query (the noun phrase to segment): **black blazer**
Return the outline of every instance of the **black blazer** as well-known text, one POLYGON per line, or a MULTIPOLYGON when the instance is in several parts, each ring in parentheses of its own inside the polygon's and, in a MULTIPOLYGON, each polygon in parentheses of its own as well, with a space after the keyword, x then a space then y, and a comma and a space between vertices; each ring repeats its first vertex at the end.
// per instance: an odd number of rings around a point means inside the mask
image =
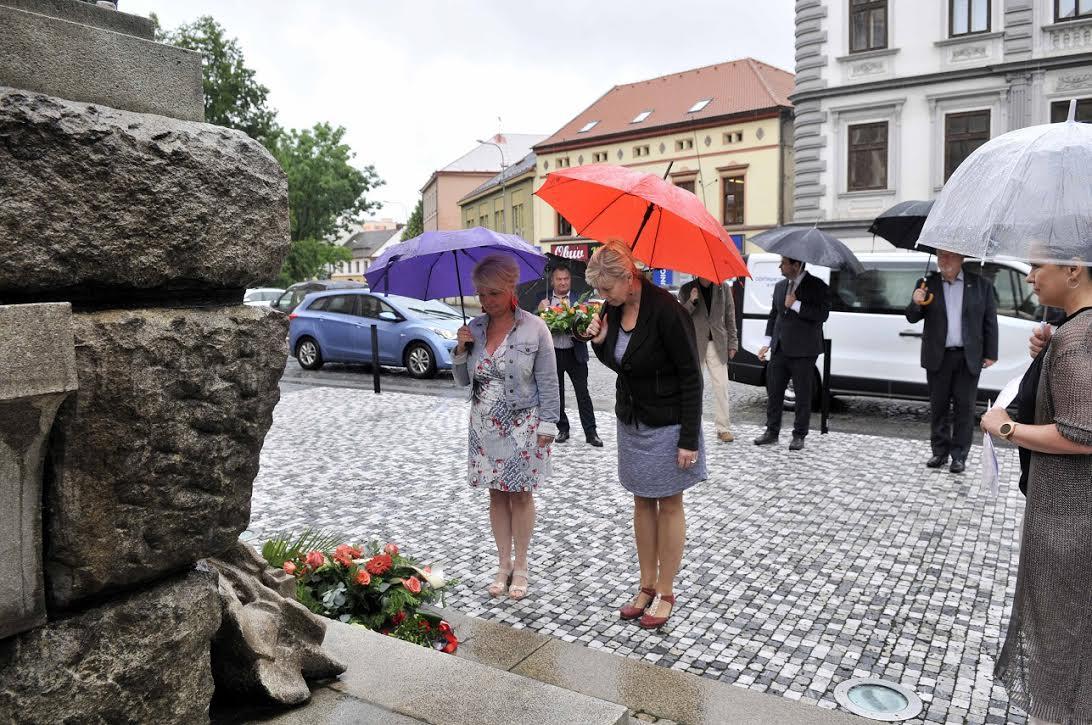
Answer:
POLYGON ((615 361, 614 352, 621 324, 622 308, 608 305, 606 309, 608 328, 607 336, 601 345, 593 343, 592 348, 602 363, 617 373, 616 388, 616 414, 621 421, 652 426, 681 425, 678 447, 698 451, 702 402, 702 377, 693 326, 689 315, 669 292, 642 279, 642 292, 637 321, 625 353, 620 363, 615 361))
POLYGON ((816 357, 823 353, 823 323, 828 319, 831 308, 831 296, 828 284, 806 272, 796 292, 797 299, 802 304, 799 312, 786 308, 784 304, 790 280, 784 278, 775 286, 765 334, 771 338, 770 347, 771 353, 780 350, 785 357, 816 357))
MULTIPOLYGON (((983 359, 998 360, 998 326, 996 308, 996 293, 990 281, 978 275, 964 271, 963 309, 961 317, 965 360, 969 370, 974 376, 980 373, 983 359)), ((921 366, 928 371, 939 370, 943 361, 948 324, 942 277, 937 271, 926 278, 927 290, 935 295, 933 302, 923 307, 912 302, 906 307, 905 318, 912 323, 925 319, 921 349, 921 366)))

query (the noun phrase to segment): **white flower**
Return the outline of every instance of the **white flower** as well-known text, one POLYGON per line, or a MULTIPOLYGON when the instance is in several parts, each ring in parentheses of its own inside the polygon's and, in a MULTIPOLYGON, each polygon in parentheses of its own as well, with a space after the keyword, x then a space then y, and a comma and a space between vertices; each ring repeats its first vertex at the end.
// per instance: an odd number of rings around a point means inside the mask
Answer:
POLYGON ((438 590, 443 588, 446 584, 446 580, 442 568, 432 568, 431 571, 427 571, 415 568, 424 580, 426 580, 430 587, 438 590))

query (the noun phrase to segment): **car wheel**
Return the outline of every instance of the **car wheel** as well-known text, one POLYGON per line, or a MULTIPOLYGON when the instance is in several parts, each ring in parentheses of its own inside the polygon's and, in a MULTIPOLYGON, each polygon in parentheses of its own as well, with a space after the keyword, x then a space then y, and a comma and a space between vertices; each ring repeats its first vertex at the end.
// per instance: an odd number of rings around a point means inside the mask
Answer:
POLYGON ((418 379, 431 378, 436 375, 436 360, 431 348, 426 344, 419 342, 414 342, 407 349, 405 353, 405 365, 411 376, 418 379))
POLYGON ((299 363, 302 368, 308 370, 316 370, 322 367, 323 361, 320 349, 317 342, 313 338, 305 337, 298 342, 296 350, 296 356, 299 363))

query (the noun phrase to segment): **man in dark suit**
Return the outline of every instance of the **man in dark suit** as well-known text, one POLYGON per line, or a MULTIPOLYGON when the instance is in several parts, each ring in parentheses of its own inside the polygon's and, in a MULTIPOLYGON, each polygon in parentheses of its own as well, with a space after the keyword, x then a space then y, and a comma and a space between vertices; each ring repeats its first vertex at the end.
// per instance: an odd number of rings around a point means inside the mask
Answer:
POLYGON ((931 468, 942 467, 951 456, 950 472, 963 473, 973 434, 973 412, 981 370, 994 364, 998 356, 998 328, 995 290, 989 280, 962 269, 964 256, 942 250, 937 253, 938 273, 930 274, 924 285, 915 290, 905 313, 906 319, 912 323, 924 319, 920 364, 926 371, 930 395, 932 456, 926 465, 931 468), (952 411, 953 425, 948 422, 949 409, 952 411))
MULTIPOLYGON (((565 374, 569 375, 577 400, 579 415, 587 443, 595 447, 602 447, 603 443, 597 434, 594 410, 588 387, 588 370, 589 353, 586 343, 576 340, 571 335, 553 333, 559 387, 561 411, 555 443, 564 443, 569 439, 570 425, 565 410, 565 374)), ((540 303, 539 310, 565 301, 572 306, 577 299, 571 288, 571 272, 567 266, 560 265, 550 272, 552 295, 540 303)))
POLYGON ((809 430, 816 358, 823 352, 823 324, 828 318, 831 307, 830 290, 826 283, 806 271, 804 262, 782 256, 780 270, 785 278, 775 285, 766 329, 767 343, 758 352, 759 359, 765 361, 768 352, 770 357, 766 372, 768 397, 766 431, 753 441, 757 445, 773 444, 778 440, 781 426, 785 391, 791 378, 796 396, 793 432, 789 450, 803 450, 805 438, 809 430))

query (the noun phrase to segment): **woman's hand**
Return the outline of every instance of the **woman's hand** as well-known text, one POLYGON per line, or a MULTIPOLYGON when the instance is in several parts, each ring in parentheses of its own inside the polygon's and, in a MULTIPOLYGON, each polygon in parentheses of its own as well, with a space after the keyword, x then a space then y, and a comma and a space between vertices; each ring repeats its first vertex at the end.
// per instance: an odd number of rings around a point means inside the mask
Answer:
POLYGON ((1004 423, 1012 420, 1004 408, 991 408, 982 416, 980 426, 982 431, 989 433, 994 436, 1000 436, 999 428, 1004 423))
POLYGON ((552 443, 554 439, 553 435, 542 434, 538 434, 537 439, 537 446, 543 448, 548 447, 552 443))
POLYGON ((686 470, 696 465, 698 458, 698 451, 679 448, 677 452, 677 464, 680 469, 686 470))
POLYGON ((1051 338, 1053 333, 1053 329, 1051 325, 1044 323, 1035 327, 1029 341, 1029 353, 1032 358, 1036 358, 1042 351, 1051 338))
POLYGON ((607 334, 608 326, 605 312, 602 318, 598 317, 593 318, 588 327, 586 333, 591 338, 590 341, 594 344, 602 344, 605 340, 607 334))
POLYGON ((455 354, 460 355, 464 353, 466 348, 466 343, 473 343, 473 335, 470 329, 466 324, 458 329, 457 334, 458 343, 455 349, 455 354))

